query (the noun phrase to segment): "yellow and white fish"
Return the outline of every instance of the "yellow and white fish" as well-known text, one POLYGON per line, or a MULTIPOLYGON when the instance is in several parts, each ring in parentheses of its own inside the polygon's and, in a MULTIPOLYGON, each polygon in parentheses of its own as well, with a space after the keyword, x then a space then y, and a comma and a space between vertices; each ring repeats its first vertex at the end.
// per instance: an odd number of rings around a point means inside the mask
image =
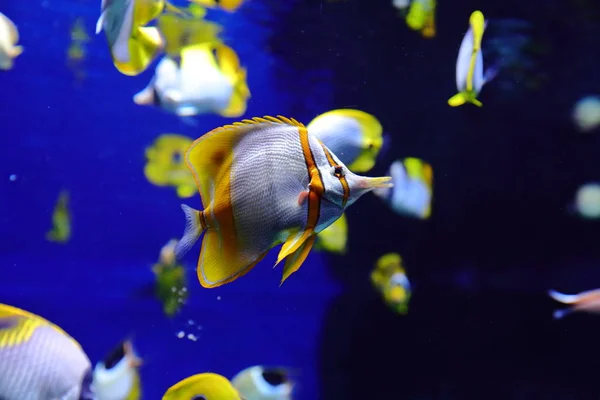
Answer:
POLYGON ((242 371, 235 376, 231 381, 234 387, 237 389, 244 400, 292 400, 293 383, 290 379, 287 370, 280 368, 268 368, 261 366, 253 366, 242 371))
POLYGON ((427 38, 431 38, 435 37, 436 31, 435 19, 436 5, 436 0, 413 0, 410 5, 410 7, 406 16, 406 25, 413 30, 420 32, 423 37, 427 38))
POLYGON ((581 217, 587 219, 600 219, 600 183, 588 183, 578 188, 573 204, 570 208, 576 212, 581 217))
POLYGON ((587 291, 576 294, 570 295, 557 292, 558 291, 550 290, 549 293, 550 297, 559 302, 571 306, 568 308, 556 310, 553 314, 554 319, 560 319, 569 314, 576 312, 580 312, 596 314, 600 314, 600 289, 595 289, 593 290, 587 291))
POLYGON ((232 12, 237 10, 243 4, 244 0, 188 0, 194 3, 200 5, 204 7, 215 8, 220 8, 227 11, 232 12))
POLYGON ((345 254, 347 250, 348 234, 348 226, 345 212, 335 222, 318 234, 315 244, 315 250, 321 250, 333 253, 341 254, 345 254))
POLYGON ((73 400, 93 400, 91 363, 80 345, 70 336, 59 327, 38 316, 23 310, 4 304, 0 304, 0 399, 5 400, 46 400, 50 399, 73 400))
POLYGON ((246 71, 241 66, 235 51, 222 43, 207 43, 185 47, 181 53, 180 63, 169 57, 164 57, 157 66, 155 74, 149 85, 143 90, 134 96, 134 102, 139 105, 151 105, 159 107, 183 117, 187 117, 205 113, 215 113, 225 117, 239 117, 246 111, 247 103, 250 93, 246 81, 246 71))
POLYGON ((164 400, 242 400, 237 390, 234 388, 229 380, 221 375, 212 373, 202 373, 187 378, 170 387, 161 399, 164 400))
POLYGON ((422 219, 428 219, 431 214, 431 208, 433 192, 433 169, 429 164, 417 158, 408 157, 403 161, 396 161, 392 163, 388 172, 392 179, 393 187, 376 189, 373 193, 381 198, 393 211, 399 214, 422 219))
MULTIPOLYGON (((191 15, 181 15, 173 13, 167 13, 160 15, 157 19, 157 26, 165 42, 164 53, 171 58, 177 58, 181 56, 181 51, 188 46, 204 44, 211 44, 215 45, 221 42, 219 36, 223 29, 221 25, 204 19, 206 11, 198 6, 203 11, 197 11, 193 9, 186 9, 185 12, 191 15)), ((190 7, 194 6, 193 3, 190 7)))
POLYGON ((141 398, 141 388, 138 367, 142 364, 142 360, 135 354, 131 340, 126 340, 119 343, 103 360, 96 364, 93 373, 93 384, 97 400, 137 400, 141 398))
POLYGON ((265 116, 215 129, 196 140, 186 153, 185 160, 193 174, 199 189, 204 210, 200 212, 182 204, 187 222, 184 234, 176 249, 177 259, 187 252, 204 232, 197 270, 199 281, 203 287, 212 288, 231 282, 249 272, 273 247, 283 243, 276 265, 286 259, 281 284, 302 265, 313 245, 317 234, 332 224, 352 204, 364 194, 376 188, 389 186, 390 177, 371 178, 355 175, 314 135, 303 125, 295 120, 280 116, 276 118, 265 116))
POLYGON ((470 26, 462 41, 459 52, 456 64, 456 82, 458 93, 448 100, 448 104, 453 107, 459 106, 468 102, 480 107, 483 105, 477 98, 483 86, 494 78, 497 73, 497 68, 490 68, 484 72, 483 58, 481 46, 482 38, 487 24, 481 11, 474 11, 470 17, 470 26))
POLYGON ((51 230, 45 234, 48 241, 59 243, 65 243, 69 241, 71 236, 71 217, 69 209, 69 192, 65 190, 61 191, 53 212, 52 219, 53 226, 51 230))
POLYGON ((411 286, 404 269, 402 265, 402 259, 400 255, 396 253, 388 253, 379 258, 374 269, 371 273, 371 282, 375 288, 379 291, 383 299, 390 308, 396 312, 402 314, 407 314, 408 310, 408 305, 411 295, 411 286))
POLYGON ((375 164, 376 158, 383 144, 382 126, 374 116, 363 111, 351 109, 338 109, 321 114, 310 122, 307 126, 308 130, 324 143, 353 172, 368 172, 375 164))
POLYGON ((0 13, 0 70, 9 70, 13 67, 14 61, 12 61, 23 52, 23 47, 16 44, 19 42, 19 33, 15 24, 7 17, 4 14, 0 13))
POLYGON ((164 0, 102 0, 101 15, 96 24, 96 35, 104 30, 109 46, 115 67, 124 75, 135 76, 146 70, 164 47, 164 41, 157 27, 148 27, 147 24, 159 16, 168 5, 164 0))

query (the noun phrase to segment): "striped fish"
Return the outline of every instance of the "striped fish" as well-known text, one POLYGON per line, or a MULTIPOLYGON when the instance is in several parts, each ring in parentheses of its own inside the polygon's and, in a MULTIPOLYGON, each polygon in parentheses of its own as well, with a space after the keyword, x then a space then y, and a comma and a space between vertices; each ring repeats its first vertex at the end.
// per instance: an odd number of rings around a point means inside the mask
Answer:
POLYGON ((282 283, 301 266, 313 246, 317 234, 337 220, 348 207, 364 194, 376 188, 390 186, 390 177, 371 178, 355 175, 315 136, 302 124, 293 119, 266 116, 236 123, 216 129, 195 140, 186 153, 185 160, 195 179, 205 208, 201 212, 182 204, 187 220, 185 232, 176 249, 177 259, 181 258, 204 233, 197 269, 198 278, 203 287, 212 288, 231 282, 249 272, 273 247, 283 243, 276 265, 285 259, 282 283))
POLYGON ((38 316, 8 305, 0 304, 0 400, 60 400, 95 399, 91 389, 92 378, 90 361, 79 344, 59 327, 38 316))

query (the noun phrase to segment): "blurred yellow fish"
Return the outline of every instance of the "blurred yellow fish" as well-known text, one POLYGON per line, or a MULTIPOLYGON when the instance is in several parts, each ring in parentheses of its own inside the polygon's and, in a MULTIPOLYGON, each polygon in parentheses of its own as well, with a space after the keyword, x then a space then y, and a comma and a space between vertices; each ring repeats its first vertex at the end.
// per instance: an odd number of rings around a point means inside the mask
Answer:
POLYGON ((175 248, 178 242, 176 239, 171 239, 160 251, 159 262, 153 265, 152 270, 156 278, 155 295, 162 302, 164 313, 168 316, 172 316, 176 314, 186 302, 188 296, 187 285, 187 281, 184 267, 176 262, 175 248))
POLYGON ((494 68, 489 69, 484 73, 483 59, 481 47, 482 38, 487 24, 481 11, 474 11, 470 17, 470 26, 462 41, 456 63, 456 82, 458 93, 448 100, 448 104, 452 107, 456 107, 469 102, 481 108, 482 104, 477 98, 484 84, 489 82, 497 75, 497 70, 494 68))
POLYGON ((145 153, 147 162, 144 169, 144 173, 148 181, 157 186, 171 186, 175 188, 180 198, 188 198, 197 193, 196 186, 192 175, 185 164, 184 157, 185 152, 189 147, 193 141, 189 138, 185 136, 174 134, 163 134, 156 139, 152 146, 147 148, 145 153))
POLYGON ((129 340, 124 340, 117 345, 103 360, 96 364, 93 373, 93 385, 97 400, 137 400, 141 398, 141 391, 140 378, 138 368, 142 365, 142 361, 135 353, 133 349, 133 343, 129 340))
POLYGON ((181 117, 187 117, 207 113, 215 113, 225 117, 238 117, 244 114, 250 94, 246 81, 246 70, 241 67, 238 57, 234 50, 221 43, 205 43, 186 47, 182 50, 179 62, 169 57, 164 57, 157 66, 155 75, 149 85, 143 90, 134 96, 134 102, 139 105, 152 105, 176 114, 181 117))
POLYGON ((595 289, 593 290, 587 291, 572 295, 565 294, 552 290, 549 291, 550 297, 559 302, 571 306, 568 308, 556 310, 553 314, 554 319, 560 319, 574 312, 582 312, 587 313, 600 314, 600 289, 595 289))
POLYGON ((408 305, 411 295, 411 286, 406 276, 405 270, 402 266, 402 259, 400 255, 396 253, 388 253, 379 258, 374 269, 371 274, 371 281, 374 287, 379 291, 387 305, 396 312, 402 314, 407 314, 408 310, 408 305))
POLYGON ((8 70, 12 68, 14 63, 13 60, 23 52, 23 47, 16 44, 19 42, 19 33, 15 24, 7 17, 4 14, 0 13, 0 70, 8 70))
POLYGON ((431 208, 433 192, 433 169, 429 164, 420 159, 412 157, 407 157, 404 162, 398 161, 393 162, 389 169, 388 173, 392 178, 393 188, 383 188, 375 190, 374 194, 379 197, 395 212, 399 214, 422 219, 428 219, 431 215, 431 208))
POLYGON ((104 29, 115 67, 123 74, 132 76, 137 75, 146 70, 164 47, 164 41, 157 27, 147 27, 146 25, 157 17, 166 9, 173 10, 178 10, 164 0, 102 0, 101 15, 97 22, 96 29, 96 35, 104 29))
POLYGON ((435 20, 436 4, 436 0, 412 0, 408 13, 406 16, 406 24, 412 29, 416 31, 420 31, 422 36, 426 38, 431 38, 435 37, 436 31, 435 20))
POLYGON ((87 52, 85 44, 90 41, 84 25, 83 18, 77 18, 72 25, 70 31, 70 36, 71 42, 67 51, 67 64, 73 72, 77 79, 83 79, 85 76, 85 72, 83 69, 83 65, 87 52))
POLYGON ((281 368, 268 368, 261 366, 253 366, 242 371, 235 376, 231 381, 232 385, 237 389, 244 400, 291 400, 294 383, 290 379, 287 369, 281 368))
POLYGON ((69 191, 64 190, 60 192, 52 217, 53 228, 46 234, 46 240, 59 243, 65 243, 69 241, 71 236, 71 217, 69 209, 69 191))
POLYGON ((4 304, 0 304, 0 397, 4 400, 56 399, 69 400, 93 400, 91 364, 87 356, 78 343, 59 327, 40 317, 23 310, 4 304))
POLYGON ((348 232, 348 227, 345 214, 342 214, 335 222, 318 234, 315 243, 315 250, 321 250, 333 253, 341 254, 345 254, 347 250, 348 232))
POLYGON ((220 375, 212 373, 202 373, 187 378, 170 387, 161 399, 164 400, 243 400, 235 388, 233 387, 228 379, 220 375))
POLYGON ((165 42, 164 53, 170 57, 175 58, 180 56, 183 49, 191 45, 208 44, 215 44, 220 43, 219 35, 222 31, 222 26, 218 24, 204 20, 203 17, 196 17, 192 18, 174 14, 163 14, 157 18, 157 26, 165 42))
POLYGON ((231 12, 235 11, 240 8, 244 0, 187 0, 204 7, 215 8, 220 8, 227 11, 231 12))
POLYGON ((349 206, 364 194, 376 188, 389 185, 390 177, 372 178, 355 175, 320 141, 295 119, 267 117, 240 122, 213 130, 196 140, 187 151, 185 158, 199 189, 204 210, 200 212, 182 204, 187 220, 185 232, 176 249, 178 260, 190 249, 204 232, 197 270, 198 277, 203 287, 212 288, 231 282, 247 273, 275 246, 284 243, 279 253, 276 265, 286 259, 281 284, 302 265, 313 245, 317 234, 336 221, 349 206))
POLYGON ((375 164, 376 158, 383 144, 382 127, 379 121, 373 116, 360 110, 348 109, 337 109, 320 115, 314 119, 307 125, 307 129, 324 143, 353 172, 368 172, 375 164))

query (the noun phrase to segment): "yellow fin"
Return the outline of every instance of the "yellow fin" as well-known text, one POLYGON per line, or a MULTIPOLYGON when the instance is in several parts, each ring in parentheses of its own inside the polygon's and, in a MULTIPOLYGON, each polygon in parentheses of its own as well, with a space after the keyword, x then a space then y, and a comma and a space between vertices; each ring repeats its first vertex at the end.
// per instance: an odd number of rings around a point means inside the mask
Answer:
POLYGON ((312 234, 301 244, 294 253, 287 257, 284 267, 282 279, 280 285, 281 286, 289 276, 298 270, 307 257, 309 253, 312 248, 316 238, 316 234, 312 234))
POLYGON ((457 107, 462 105, 466 103, 467 99, 467 97, 465 93, 461 92, 455 95, 448 100, 448 104, 452 107, 457 107))
POLYGON ((139 74, 148 68, 162 49, 164 45, 164 43, 160 33, 156 27, 140 27, 137 31, 128 41, 128 47, 130 54, 130 61, 125 63, 113 60, 115 66, 122 74, 130 76, 134 76, 139 74))
POLYGON ((477 10, 472 13, 470 17, 470 24, 472 29, 474 42, 473 43, 474 51, 478 51, 480 49, 481 41, 484 32, 485 20, 483 15, 481 11, 477 10))
POLYGON ((164 52, 171 57, 178 56, 183 49, 188 46, 204 44, 205 43, 220 43, 218 36, 222 30, 222 26, 218 24, 200 19, 191 19, 169 14, 163 14, 158 19, 157 25, 164 38, 165 44, 164 52))
POLYGON ((153 20, 157 18, 164 10, 167 3, 165 0, 148 0, 140 1, 134 0, 134 4, 133 27, 144 27, 153 20))
POLYGON ((300 231, 293 235, 290 235, 285 242, 279 252, 277 261, 275 265, 276 266, 284 259, 293 253, 295 253, 314 232, 312 229, 306 229, 300 231))
POLYGON ((223 44, 219 44, 216 48, 216 59, 218 66, 221 71, 231 83, 235 87, 227 108, 219 114, 225 117, 234 118, 243 115, 247 107, 247 100, 250 96, 250 92, 247 83, 246 70, 240 64, 239 57, 233 49, 223 44))
POLYGON ((166 393, 163 395, 162 400, 179 400, 188 398, 192 398, 194 393, 201 393, 208 400, 216 399, 221 400, 241 400, 240 395, 227 378, 221 375, 212 373, 202 373, 187 378, 177 383, 168 389, 166 393))
POLYGON ((345 254, 347 249, 348 229, 347 219, 344 212, 337 220, 324 230, 318 233, 315 245, 315 249, 323 250, 334 253, 341 254, 345 254))

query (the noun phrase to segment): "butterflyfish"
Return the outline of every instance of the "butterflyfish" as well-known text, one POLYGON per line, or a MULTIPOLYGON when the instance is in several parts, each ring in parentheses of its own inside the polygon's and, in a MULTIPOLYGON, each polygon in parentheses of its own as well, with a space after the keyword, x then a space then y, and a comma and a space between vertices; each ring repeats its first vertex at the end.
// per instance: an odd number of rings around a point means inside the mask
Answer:
POLYGON ((588 183, 578 188, 573 205, 574 211, 581 217, 587 219, 600 219, 600 183, 588 183))
POLYGON ((179 59, 175 59, 165 56, 157 66, 154 77, 146 88, 134 96, 134 102, 139 105, 150 105, 158 107, 182 117, 188 117, 200 114, 211 113, 218 114, 225 117, 239 117, 246 111, 247 103, 250 93, 246 81, 246 70, 242 67, 234 50, 221 43, 206 43, 189 46, 183 49, 179 59))
POLYGON ((202 373, 187 378, 170 387, 163 396, 161 400, 242 400, 237 390, 232 385, 230 381, 222 375, 211 373, 202 373))
POLYGON ((553 314, 554 319, 560 319, 574 312, 580 312, 598 314, 600 313, 600 289, 593 289, 595 290, 585 291, 574 295, 565 294, 552 290, 549 291, 550 297, 559 302, 570 306, 567 308, 556 310, 553 314))
POLYGON ((410 7, 406 16, 406 25, 413 30, 420 32, 423 37, 427 38, 431 38, 435 37, 436 31, 435 19, 436 5, 436 0, 413 0, 410 5, 410 7))
POLYGON ((4 400, 46 400, 50 399, 73 400, 94 400, 92 381, 91 363, 82 348, 75 340, 59 327, 36 315, 15 307, 0 303, 0 398, 4 400))
POLYGON ((392 178, 393 188, 383 188, 375 190, 374 194, 381 198, 392 210, 398 214, 415 218, 424 219, 428 219, 431 215, 433 191, 433 170, 431 165, 417 158, 411 157, 407 157, 403 162, 398 160, 392 163, 389 169, 389 174, 392 178))
POLYGON ((15 24, 4 14, 0 13, 0 70, 11 70, 15 62, 13 60, 23 52, 23 47, 17 44, 19 40, 19 33, 15 24))
POLYGON ((69 192, 63 189, 60 193, 52 215, 52 229, 46 233, 46 239, 49 241, 59 243, 65 243, 69 241, 71 236, 71 217, 69 209, 69 192))
POLYGON ((162 303, 164 313, 170 317, 176 314, 186 302, 188 297, 186 272, 184 267, 177 262, 175 251, 178 239, 172 239, 161 248, 159 259, 157 263, 151 267, 156 279, 155 290, 155 295, 162 303))
POLYGON ((282 243, 275 266, 285 259, 281 284, 302 265, 313 245, 317 234, 335 222, 349 206, 364 194, 376 188, 389 186, 390 177, 370 178, 354 174, 314 135, 302 124, 295 120, 280 116, 276 118, 267 116, 242 121, 213 130, 196 140, 186 152, 185 159, 196 180, 204 210, 199 211, 182 204, 187 222, 183 236, 176 248, 177 259, 181 258, 204 233, 197 269, 198 278, 203 287, 212 288, 231 282, 247 273, 274 247, 282 243))
POLYGON ((484 73, 483 57, 481 46, 482 38, 487 24, 481 11, 474 11, 470 17, 470 26, 462 41, 456 63, 456 82, 458 93, 449 99, 448 104, 454 108, 468 102, 480 107, 483 105, 477 98, 484 84, 489 83, 496 75, 498 71, 494 68, 490 68, 484 73))
POLYGON ((215 44, 220 43, 219 35, 223 29, 221 25, 196 17, 192 18, 170 13, 159 16, 157 20, 157 26, 165 42, 164 53, 170 57, 175 58, 180 56, 182 49, 192 45, 207 43, 211 43, 215 44))
POLYGON ((347 250, 348 234, 348 225, 346 215, 342 214, 335 222, 318 234, 314 245, 315 249, 337 254, 345 254, 347 250))
POLYGON ((163 0, 102 0, 101 13, 96 25, 96 35, 104 30, 108 43, 114 64, 117 70, 126 75, 135 76, 146 70, 164 47, 164 41, 158 29, 147 25, 164 11, 166 7, 173 7, 163 0))
POLYGON ((245 0, 188 0, 201 6, 211 8, 219 8, 229 12, 235 11, 241 7, 244 1, 245 0))
POLYGON ((372 115, 359 110, 349 109, 337 109, 325 113, 318 116, 307 125, 308 130, 324 143, 353 172, 367 172, 375 165, 376 159, 383 144, 382 127, 379 121, 372 115))
POLYGON ((600 126, 600 96, 586 96, 577 101, 573 109, 572 118, 575 125, 581 133, 588 133, 593 131, 600 126))
POLYGON ((147 160, 144 169, 144 174, 148 181, 156 186, 165 187, 174 187, 179 198, 188 198, 197 193, 195 182, 192 175, 184 162, 184 156, 185 152, 192 142, 192 139, 182 135, 174 134, 163 134, 156 139, 152 145, 146 148, 145 155, 147 160))
POLYGON ((407 314, 408 310, 408 305, 411 295, 411 286, 404 269, 402 265, 402 259, 400 255, 396 253, 389 253, 382 256, 377 260, 376 265, 370 276, 372 284, 380 294, 389 308, 400 314, 407 314))
POLYGON ((283 368, 269 368, 261 366, 253 366, 242 371, 232 378, 231 382, 238 391, 244 400, 291 400, 294 385, 290 378, 287 370, 283 368))
POLYGON ((135 354, 131 340, 124 340, 119 343, 108 353, 104 359, 96 364, 93 373, 93 383, 97 400, 138 400, 141 396, 140 376, 137 368, 142 364, 142 360, 135 354))

